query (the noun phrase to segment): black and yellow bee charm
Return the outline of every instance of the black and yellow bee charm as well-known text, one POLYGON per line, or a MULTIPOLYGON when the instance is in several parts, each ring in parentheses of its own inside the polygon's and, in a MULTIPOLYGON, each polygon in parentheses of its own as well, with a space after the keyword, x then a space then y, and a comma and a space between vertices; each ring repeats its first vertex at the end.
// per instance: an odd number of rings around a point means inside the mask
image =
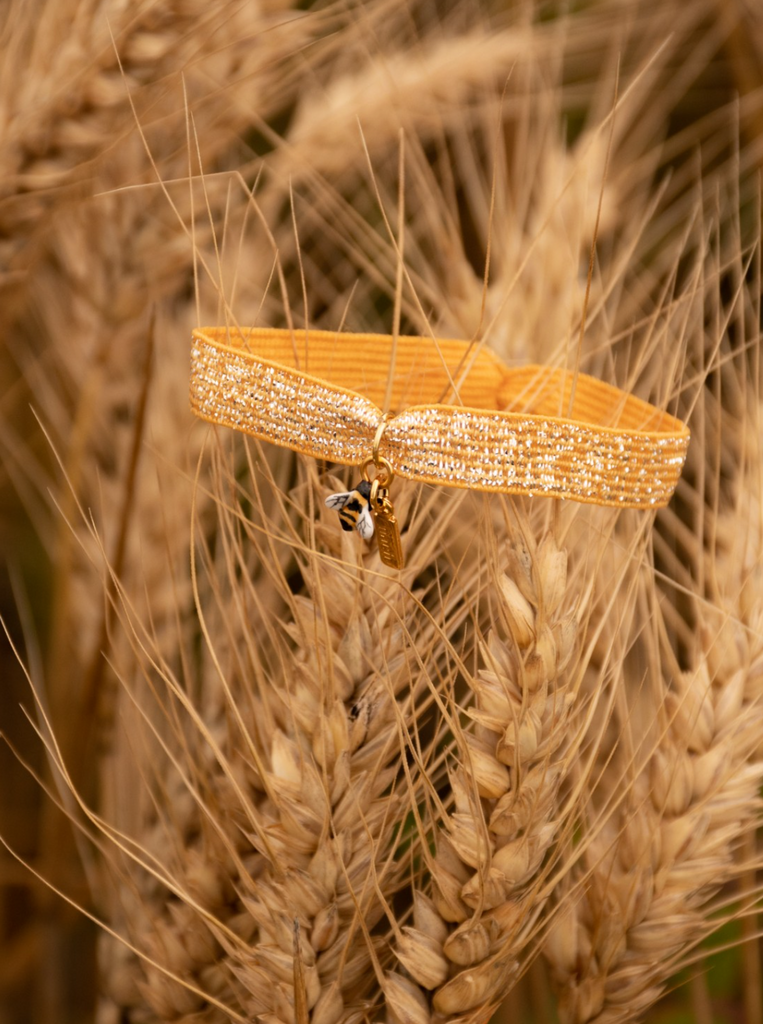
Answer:
POLYGON ((326 506, 339 511, 340 523, 343 530, 349 531, 355 528, 363 539, 369 540, 376 534, 380 560, 391 568, 401 569, 405 566, 398 524, 389 495, 389 484, 392 478, 392 469, 386 461, 369 459, 363 467, 363 479, 352 491, 336 493, 328 496, 325 501, 326 506), (372 466, 375 472, 372 480, 369 476, 369 470, 372 466))
POLYGON ((371 483, 363 479, 352 491, 335 493, 328 496, 325 501, 326 506, 339 512, 340 525, 344 531, 351 531, 354 527, 363 539, 370 540, 374 533, 374 519, 370 505, 371 483))

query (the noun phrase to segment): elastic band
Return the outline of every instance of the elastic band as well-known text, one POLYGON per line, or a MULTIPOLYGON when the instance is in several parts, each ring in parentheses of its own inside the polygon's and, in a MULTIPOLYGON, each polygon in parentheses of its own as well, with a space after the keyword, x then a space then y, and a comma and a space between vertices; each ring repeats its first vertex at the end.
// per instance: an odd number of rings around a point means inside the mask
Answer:
POLYGON ((642 400, 584 374, 578 374, 571 415, 567 415, 572 386, 569 372, 535 365, 512 370, 487 348, 464 341, 316 331, 211 327, 193 331, 190 402, 196 415, 312 457, 361 466, 375 453, 387 461, 395 475, 424 482, 478 490, 551 496, 598 504, 645 508, 664 506, 672 495, 684 464, 690 435, 684 423, 642 400), (388 419, 382 412, 391 364, 394 368, 388 419), (442 395, 449 394, 451 404, 441 404, 442 395))

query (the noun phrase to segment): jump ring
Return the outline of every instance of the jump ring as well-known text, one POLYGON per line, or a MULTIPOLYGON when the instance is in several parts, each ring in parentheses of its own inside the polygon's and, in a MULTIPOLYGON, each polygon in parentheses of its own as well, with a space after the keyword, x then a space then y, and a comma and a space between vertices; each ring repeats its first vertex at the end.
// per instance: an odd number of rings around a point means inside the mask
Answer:
POLYGON ((366 459, 361 468, 362 476, 367 482, 372 483, 377 479, 380 487, 388 487, 394 476, 394 471, 388 460, 381 456, 366 459), (373 476, 369 472, 369 467, 373 467, 374 471, 373 476))

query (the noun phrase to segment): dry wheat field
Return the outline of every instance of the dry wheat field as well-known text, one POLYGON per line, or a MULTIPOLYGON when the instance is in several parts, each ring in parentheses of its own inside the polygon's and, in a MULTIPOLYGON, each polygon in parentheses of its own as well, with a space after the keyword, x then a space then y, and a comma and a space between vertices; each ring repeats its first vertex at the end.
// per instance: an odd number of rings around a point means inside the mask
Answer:
POLYGON ((757 0, 67 0, 6 0, 0 11, 0 794, 0 1024, 567 1024, 763 1024, 761 961, 763 726, 763 425, 760 250, 763 147, 763 8, 757 0), (356 473, 194 419, 188 401, 191 329, 228 323, 480 340, 510 366, 578 367, 685 420, 693 433, 684 472, 667 509, 642 511, 395 481, 407 566, 393 571, 325 505, 326 495, 353 487, 356 473))

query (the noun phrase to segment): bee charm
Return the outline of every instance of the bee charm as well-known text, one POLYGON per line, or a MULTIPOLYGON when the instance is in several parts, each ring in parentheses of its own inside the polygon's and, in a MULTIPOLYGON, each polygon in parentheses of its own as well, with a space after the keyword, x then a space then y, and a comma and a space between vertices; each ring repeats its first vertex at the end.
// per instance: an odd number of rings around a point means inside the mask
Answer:
POLYGON ((350 532, 354 527, 363 539, 370 540, 374 533, 374 517, 372 512, 370 500, 371 492, 371 483, 363 479, 352 491, 335 493, 327 497, 325 501, 326 506, 339 512, 340 524, 343 530, 350 532))
POLYGON ((392 568, 401 569, 404 565, 404 558, 401 545, 399 527, 387 489, 379 486, 378 479, 371 482, 364 478, 353 491, 331 494, 325 501, 326 506, 339 512, 340 523, 343 530, 350 531, 355 528, 363 539, 369 540, 376 534, 380 558, 383 563, 392 568))

